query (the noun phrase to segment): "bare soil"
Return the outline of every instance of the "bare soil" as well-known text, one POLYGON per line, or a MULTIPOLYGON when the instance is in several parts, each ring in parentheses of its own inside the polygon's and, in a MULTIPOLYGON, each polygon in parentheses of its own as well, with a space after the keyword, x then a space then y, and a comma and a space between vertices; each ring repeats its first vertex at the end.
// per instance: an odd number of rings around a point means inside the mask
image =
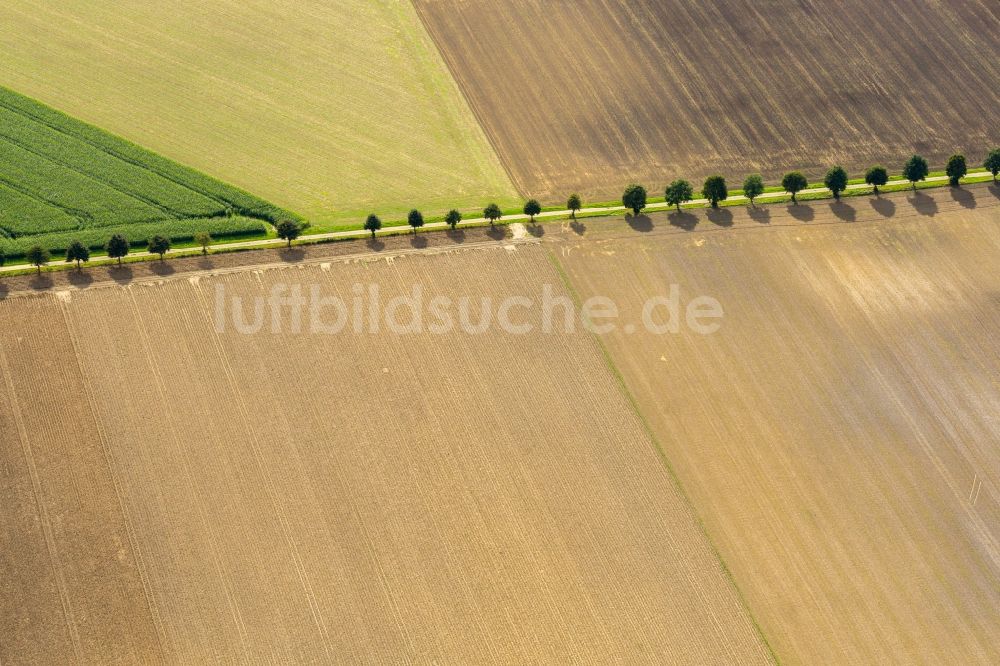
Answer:
POLYGON ((996 118, 1000 73, 1000 13, 994 0, 932 2, 844 0, 833 7, 818 0, 781 1, 737 0, 577 0, 569 3, 534 0, 415 0, 417 9, 521 193, 561 204, 575 190, 591 201, 618 197, 630 179, 658 191, 676 177, 698 180, 716 171, 740 182, 747 173, 762 171, 769 179, 795 167, 816 177, 838 162, 856 174, 877 161, 896 171, 914 151, 942 167, 950 154, 962 150, 975 163, 1000 139, 996 118))

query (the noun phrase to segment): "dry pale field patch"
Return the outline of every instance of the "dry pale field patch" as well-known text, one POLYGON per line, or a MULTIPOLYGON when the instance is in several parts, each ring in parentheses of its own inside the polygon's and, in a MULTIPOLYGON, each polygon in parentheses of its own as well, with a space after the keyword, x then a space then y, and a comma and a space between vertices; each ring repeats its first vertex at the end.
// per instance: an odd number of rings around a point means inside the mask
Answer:
POLYGON ((353 283, 378 284, 385 300, 422 283, 427 293, 499 297, 549 282, 563 293, 546 250, 529 242, 514 250, 496 249, 232 273, 35 296, 11 296, 0 303, 0 543, 0 661, 6 663, 71 661, 260 662, 662 662, 766 663, 770 658, 747 612, 589 334, 514 336, 497 331, 478 335, 244 335, 212 323, 217 285, 242 298, 270 295, 273 284, 314 284, 351 302, 353 283))
POLYGON ((956 149, 980 160, 990 144, 1000 143, 996 120, 997 92, 1000 88, 1000 11, 995 0, 955 0, 935 2, 845 0, 833 6, 818 0, 576 0, 568 3, 537 0, 415 0, 416 6, 520 190, 525 193, 561 202, 575 189, 592 199, 618 196, 629 179, 639 180, 658 190, 675 177, 700 178, 715 170, 740 179, 752 170, 774 175, 782 169, 803 168, 815 176, 837 162, 855 171, 881 161, 896 169, 915 149, 939 165, 956 149))
POLYGON ((390 0, 287 1, 253 0, 174 1, 8 0, 0 4, 0 83, 317 221, 331 223, 371 212, 398 213, 413 204, 437 211, 454 206, 482 206, 489 197, 508 203, 516 195, 507 177, 409 2, 390 0))
POLYGON ((1000 192, 995 187, 849 201, 851 213, 826 203, 792 209, 798 219, 773 207, 766 225, 737 209, 729 218, 697 219, 693 232, 681 232, 663 215, 644 222, 648 233, 590 221, 586 240, 562 235, 552 250, 581 296, 608 295, 621 305, 624 320, 636 316, 642 297, 680 284, 683 301, 703 293, 720 300, 725 314, 719 332, 703 337, 682 327, 680 335, 616 332, 604 342, 681 480, 780 660, 796 663, 997 663, 1000 658, 1000 352, 1000 192))

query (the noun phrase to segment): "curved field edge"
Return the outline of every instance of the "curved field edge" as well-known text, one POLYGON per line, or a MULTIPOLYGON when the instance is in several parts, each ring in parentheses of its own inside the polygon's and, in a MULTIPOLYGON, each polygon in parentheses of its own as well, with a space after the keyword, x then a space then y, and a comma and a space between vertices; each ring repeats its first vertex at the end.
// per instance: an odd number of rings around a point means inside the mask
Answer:
POLYGON ((89 246, 99 246, 98 236, 124 231, 135 242, 155 233, 164 233, 180 241, 198 220, 207 220, 205 229, 220 237, 241 236, 262 231, 264 224, 250 224, 248 217, 271 222, 281 218, 300 219, 295 214, 131 143, 13 91, 0 87, 0 156, 0 246, 9 257, 22 254, 25 248, 37 245, 60 252, 73 234, 89 246))

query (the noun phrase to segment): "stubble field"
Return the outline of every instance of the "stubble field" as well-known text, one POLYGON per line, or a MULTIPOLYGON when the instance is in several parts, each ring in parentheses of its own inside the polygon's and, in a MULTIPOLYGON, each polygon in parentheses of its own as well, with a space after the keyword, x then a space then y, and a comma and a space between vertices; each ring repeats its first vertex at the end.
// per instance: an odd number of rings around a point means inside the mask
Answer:
POLYGON ((793 663, 996 663, 1000 657, 1000 367, 997 342, 1000 314, 1000 192, 994 187, 916 196, 909 194, 850 202, 839 208, 825 203, 783 210, 771 206, 768 218, 736 210, 727 217, 691 217, 695 228, 687 233, 670 224, 677 216, 655 216, 641 227, 647 231, 590 225, 585 241, 563 236, 553 251, 582 298, 604 294, 619 304, 626 320, 637 315, 643 295, 679 284, 683 301, 704 294, 720 300, 725 313, 719 332, 703 337, 684 328, 679 336, 616 332, 603 341, 674 467, 780 660, 793 663))
POLYGON ((415 0, 416 6, 521 193, 560 203, 575 190, 594 201, 615 198, 629 180, 639 180, 657 191, 677 176, 697 180, 715 171, 736 179, 758 170, 770 177, 797 167, 815 177, 837 162, 856 172, 878 161, 895 170, 916 150, 938 166, 957 150, 976 160, 1000 140, 996 120, 997 91, 1000 87, 1000 11, 992 0, 930 2, 846 0, 834 8, 820 1, 685 0, 680 2, 603 0, 548 2, 540 0, 415 0))
POLYGON ((481 207, 489 198, 507 206, 517 194, 409 2, 357 0, 332 3, 315 0, 276 3, 269 0, 94 2, 87 0, 11 0, 0 5, 0 83, 300 214, 319 225, 332 226, 373 212, 396 216, 415 205, 437 213, 452 207, 481 207))
POLYGON ((544 249, 523 243, 514 250, 502 248, 234 273, 6 299, 0 303, 0 367, 0 452, 0 553, 0 660, 4 663, 86 661, 245 662, 372 661, 481 663, 579 661, 767 663, 770 657, 740 599, 589 334, 373 335, 240 334, 230 325, 220 334, 213 323, 217 285, 242 298, 270 295, 273 284, 316 284, 350 302, 353 283, 380 285, 385 300, 421 283, 429 294, 503 296, 548 283, 565 295, 544 249))

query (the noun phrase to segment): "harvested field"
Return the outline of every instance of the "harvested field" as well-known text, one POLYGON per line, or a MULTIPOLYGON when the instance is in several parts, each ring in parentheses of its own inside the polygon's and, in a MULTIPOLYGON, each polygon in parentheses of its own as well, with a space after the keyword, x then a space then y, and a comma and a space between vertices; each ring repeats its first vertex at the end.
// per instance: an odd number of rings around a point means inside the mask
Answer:
POLYGON ((66 112, 326 225, 354 218, 375 210, 388 216, 418 205, 433 213, 453 207, 480 207, 494 197, 503 205, 514 202, 515 191, 409 2, 364 0, 275 2, 268 0, 175 1, 9 0, 0 4, 0 82, 66 112))
POLYGON ((561 234, 552 251, 582 298, 605 294, 620 305, 623 321, 636 317, 643 299, 680 284, 682 305, 699 294, 717 298, 726 312, 718 332, 704 337, 682 326, 680 334, 655 336, 641 329, 630 336, 620 329, 603 340, 780 660, 793 663, 998 663, 1000 656, 1000 359, 997 345, 1000 317, 1000 191, 993 186, 849 202, 848 210, 827 203, 758 212, 755 220, 742 209, 698 216, 655 215, 632 228, 589 222, 585 239, 561 234))
POLYGON ((685 0, 667 3, 656 0, 577 0, 569 3, 534 0, 415 0, 416 6, 521 193, 560 203, 575 189, 591 200, 617 197, 628 180, 640 180, 657 191, 676 176, 697 179, 718 171, 736 179, 757 170, 772 178, 785 169, 800 168, 815 177, 837 162, 856 172, 878 161, 899 170, 906 156, 917 150, 938 166, 959 149, 978 162, 990 145, 1000 144, 996 113, 1000 76, 1000 11, 995 0, 931 2, 844 0, 833 9, 820 1, 685 0))
POLYGON ((378 284, 385 301, 421 283, 428 295, 500 297, 548 283, 565 295, 545 249, 531 240, 513 247, 239 272, 8 298, 0 303, 0 430, 0 541, 30 548, 2 548, 0 579, 15 587, 0 598, 0 663, 41 661, 277 662, 656 662, 767 663, 770 657, 741 601, 588 333, 558 336, 505 334, 325 335, 219 332, 213 321, 217 287, 243 299, 270 295, 275 284, 313 285, 350 301, 353 283, 378 284))

